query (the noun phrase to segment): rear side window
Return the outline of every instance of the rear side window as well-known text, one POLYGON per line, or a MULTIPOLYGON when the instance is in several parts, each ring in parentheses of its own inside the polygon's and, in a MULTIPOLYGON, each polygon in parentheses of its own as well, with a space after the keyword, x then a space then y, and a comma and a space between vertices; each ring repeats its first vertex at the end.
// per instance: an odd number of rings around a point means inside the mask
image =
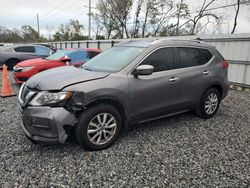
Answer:
POLYGON ((90 59, 91 59, 100 53, 101 52, 92 51, 88 51, 89 60, 90 59))
POLYGON ((36 48, 36 52, 38 55, 45 56, 49 56, 50 54, 50 49, 45 47, 39 46, 34 47, 36 48))
POLYGON ((35 53, 35 48, 32 46, 20 46, 22 47, 18 47, 14 48, 15 52, 22 52, 31 53, 35 53))
POLYGON ((154 68, 154 72, 158 72, 163 71, 174 69, 176 68, 174 62, 173 52, 173 48, 169 48, 169 47, 167 48, 162 48, 157 50, 148 56, 142 63, 142 65, 152 65, 154 68))
POLYGON ((177 50, 178 55, 180 59, 178 60, 180 60, 179 64, 180 68, 190 67, 195 66, 203 65, 207 63, 212 57, 213 56, 209 51, 205 49, 193 48, 182 47, 178 47, 177 50))

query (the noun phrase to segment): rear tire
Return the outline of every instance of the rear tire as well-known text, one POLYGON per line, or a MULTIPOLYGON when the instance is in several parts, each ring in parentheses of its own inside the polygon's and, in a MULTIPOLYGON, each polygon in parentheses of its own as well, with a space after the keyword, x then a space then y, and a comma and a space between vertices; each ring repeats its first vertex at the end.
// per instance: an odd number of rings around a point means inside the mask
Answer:
POLYGON ((9 59, 6 64, 7 66, 8 71, 9 70, 13 70, 13 68, 16 64, 20 62, 18 59, 9 59))
POLYGON ((198 116, 204 119, 207 119, 212 117, 217 113, 221 100, 221 96, 220 92, 216 89, 215 88, 211 88, 207 90, 202 97, 198 106, 196 110, 195 111, 198 116))
POLYGON ((113 144, 119 135, 121 131, 122 125, 122 119, 120 114, 117 109, 110 105, 106 104, 98 104, 87 109, 79 116, 79 120, 75 128, 75 136, 79 143, 87 150, 101 150, 107 148, 113 144))

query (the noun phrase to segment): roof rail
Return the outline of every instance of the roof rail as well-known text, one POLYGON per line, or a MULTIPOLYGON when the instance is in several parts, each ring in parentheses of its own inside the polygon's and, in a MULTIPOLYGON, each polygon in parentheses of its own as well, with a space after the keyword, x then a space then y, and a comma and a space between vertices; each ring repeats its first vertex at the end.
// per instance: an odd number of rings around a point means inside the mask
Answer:
POLYGON ((201 43, 202 41, 203 40, 199 38, 193 39, 176 39, 178 38, 173 39, 169 38, 171 39, 158 39, 153 42, 155 43, 159 43, 163 41, 175 41, 184 42, 182 41, 187 42, 192 42, 201 43))

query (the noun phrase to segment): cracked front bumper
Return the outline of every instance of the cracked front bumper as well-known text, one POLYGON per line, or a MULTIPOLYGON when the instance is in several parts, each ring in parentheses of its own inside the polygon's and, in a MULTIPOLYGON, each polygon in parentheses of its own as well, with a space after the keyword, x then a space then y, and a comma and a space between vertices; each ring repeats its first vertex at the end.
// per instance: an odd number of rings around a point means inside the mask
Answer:
POLYGON ((22 127, 24 131, 25 134, 32 140, 36 142, 49 143, 64 143, 68 136, 64 128, 66 126, 74 126, 77 122, 77 120, 75 116, 71 113, 66 110, 62 107, 55 108, 49 107, 29 107, 24 110, 23 110, 21 106, 19 106, 19 114, 21 115, 22 123, 22 127))

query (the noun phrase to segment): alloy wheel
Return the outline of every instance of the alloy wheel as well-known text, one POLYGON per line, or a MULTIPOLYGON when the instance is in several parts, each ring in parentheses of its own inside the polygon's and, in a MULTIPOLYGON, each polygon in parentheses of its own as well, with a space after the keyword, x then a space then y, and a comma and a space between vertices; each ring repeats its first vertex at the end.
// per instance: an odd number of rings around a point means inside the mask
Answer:
POLYGON ((99 113, 101 114, 97 114, 94 118, 92 118, 88 125, 87 130, 87 135, 90 142, 97 145, 101 145, 105 144, 111 140, 114 136, 116 132, 117 126, 117 122, 115 118, 112 114, 108 113, 99 113))
POLYGON ((218 94, 212 93, 210 93, 207 97, 205 103, 205 109, 206 113, 210 115, 211 114, 213 114, 216 110, 218 106, 218 103, 219 99, 217 95, 218 94))

